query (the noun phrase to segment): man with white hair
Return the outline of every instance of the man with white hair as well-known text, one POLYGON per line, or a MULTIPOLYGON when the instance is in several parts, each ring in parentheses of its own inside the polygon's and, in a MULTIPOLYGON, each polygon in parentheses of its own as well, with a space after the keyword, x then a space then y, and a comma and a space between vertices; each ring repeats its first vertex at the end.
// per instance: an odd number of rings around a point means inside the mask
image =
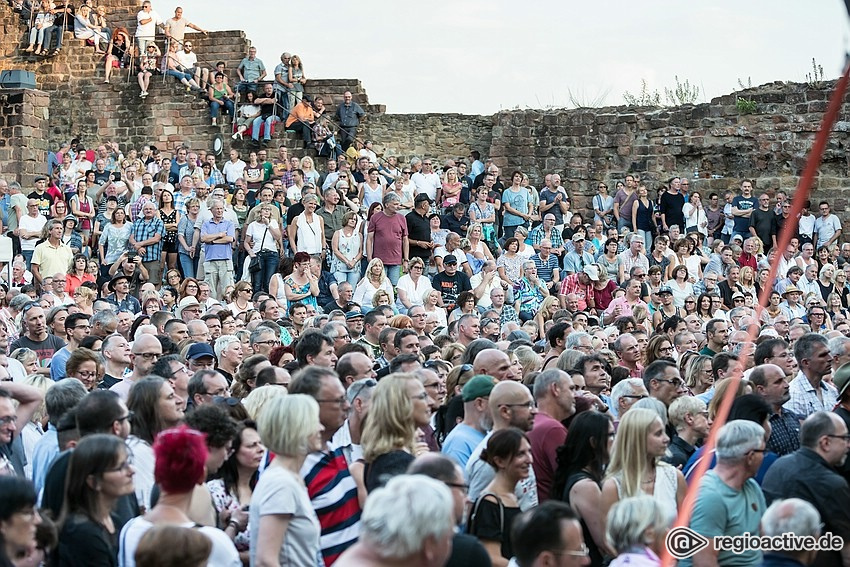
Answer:
POLYGON ((610 396, 611 402, 609 406, 612 413, 620 419, 637 401, 650 397, 641 378, 629 378, 620 381, 612 388, 610 396))
POLYGON ((824 523, 824 530, 844 539, 844 546, 839 555, 839 551, 821 551, 818 557, 818 563, 824 565, 850 564, 850 489, 846 480, 836 470, 846 461, 850 437, 847 426, 842 418, 834 412, 818 411, 808 416, 801 426, 800 435, 800 449, 791 454, 780 457, 768 470, 762 483, 765 497, 770 501, 788 497, 800 498, 812 504, 818 511, 824 523))
POLYGON ((233 382, 235 376, 238 368, 242 361, 244 356, 240 339, 233 335, 221 335, 215 342, 214 349, 218 362, 217 370, 227 379, 229 384, 233 382))
MULTIPOLYGON (((818 538, 822 532, 821 517, 816 508, 804 500, 797 498, 790 498, 783 500, 775 500, 768 508, 761 520, 761 532, 763 536, 772 537, 781 537, 789 533, 801 538, 818 538)), ((815 549, 801 549, 775 550, 764 554, 763 567, 778 567, 792 565, 800 565, 807 566, 813 564, 818 553, 815 549)))
MULTIPOLYGON (((759 522, 766 508, 765 497, 754 478, 764 460, 765 446, 765 431, 758 423, 742 420, 733 420, 721 427, 717 434, 716 453, 717 465, 703 476, 689 525, 690 529, 711 540, 714 536, 736 536, 759 533, 759 522)), ((690 558, 679 561, 679 567, 731 565, 759 565, 763 552, 751 549, 736 553, 732 551, 716 551, 710 544, 690 558)))
POLYGON ((668 418, 670 422, 676 429, 676 434, 670 441, 668 448, 669 455, 661 459, 678 468, 683 467, 694 453, 700 440, 707 437, 711 423, 707 409, 706 404, 698 398, 690 396, 682 396, 673 400, 668 409, 668 418))
POLYGON ((454 501, 449 488, 442 482, 423 475, 400 475, 391 479, 385 486, 370 493, 361 517, 359 541, 339 557, 335 564, 339 567, 359 567, 365 565, 378 567, 398 565, 409 567, 427 567, 444 564, 450 555, 455 526, 454 513, 454 501), (404 521, 398 521, 399 504, 405 507, 404 521))
POLYGON ((204 276, 214 295, 218 299, 222 299, 226 288, 233 283, 233 274, 232 253, 235 240, 235 226, 231 221, 224 218, 225 205, 223 200, 215 198, 211 201, 210 208, 213 218, 201 224, 200 239, 204 246, 204 276))
POLYGON ((470 283, 479 308, 488 309, 493 305, 491 294, 498 289, 504 292, 503 283, 498 274, 495 260, 486 260, 479 272, 470 278, 470 283))

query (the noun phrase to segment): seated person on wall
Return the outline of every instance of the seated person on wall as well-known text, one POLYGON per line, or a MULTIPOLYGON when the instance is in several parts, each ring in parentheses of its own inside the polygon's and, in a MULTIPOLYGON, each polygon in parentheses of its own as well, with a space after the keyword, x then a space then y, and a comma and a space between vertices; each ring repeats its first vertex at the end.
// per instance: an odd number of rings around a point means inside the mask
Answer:
POLYGON ((312 143, 312 127, 315 120, 314 113, 312 106, 312 99, 305 94, 300 102, 292 108, 285 124, 288 131, 300 132, 306 149, 312 143))

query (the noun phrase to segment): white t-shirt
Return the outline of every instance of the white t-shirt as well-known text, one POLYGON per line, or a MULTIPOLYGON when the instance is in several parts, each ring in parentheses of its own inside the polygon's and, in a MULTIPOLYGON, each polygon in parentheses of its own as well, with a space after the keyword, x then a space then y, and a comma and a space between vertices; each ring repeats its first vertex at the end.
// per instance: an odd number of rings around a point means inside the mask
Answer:
POLYGON ((176 55, 178 61, 183 67, 188 68, 194 68, 197 64, 197 55, 193 52, 187 53, 183 50, 179 50, 176 55))
MULTIPOLYGON (((25 214, 20 219, 19 224, 19 228, 23 229, 29 232, 40 232, 48 220, 43 215, 39 214, 35 218, 25 214)), ((21 249, 31 251, 35 249, 39 236, 29 239, 20 238, 21 244, 21 249)))
POLYGON ((155 37, 156 31, 156 26, 164 23, 159 14, 154 10, 147 12, 140 10, 137 15, 137 27, 136 34, 137 38, 151 39, 155 37), (151 18, 151 21, 145 24, 141 24, 141 20, 151 18))
MULTIPOLYGON (((191 522, 178 525, 181 527, 197 529, 212 541, 212 550, 207 563, 208 567, 241 567, 242 564, 235 546, 229 537, 222 531, 214 527, 204 526, 197 526, 191 522)), ((118 563, 120 567, 135 567, 135 552, 141 539, 147 531, 152 528, 153 524, 142 517, 136 517, 129 521, 120 532, 118 563)))
POLYGON ((823 246, 834 236, 836 232, 842 228, 840 221, 836 215, 831 214, 827 217, 820 216, 822 217, 817 218, 814 224, 814 230, 818 235, 817 247, 823 246))
POLYGON ((236 180, 243 177, 244 171, 246 167, 246 163, 239 158, 235 163, 229 160, 225 163, 221 171, 228 183, 235 183, 236 180))
MULTIPOLYGON (((269 225, 263 224, 257 221, 253 221, 248 227, 246 234, 252 238, 252 252, 256 253, 260 251, 261 243, 263 249, 268 251, 277 252, 277 248, 274 236, 269 229, 269 225)), ((273 219, 269 222, 275 222, 273 219)))
POLYGON ((415 173, 411 179, 416 187, 416 194, 423 193, 427 194, 432 200, 436 200, 437 189, 440 188, 442 184, 439 177, 436 173, 431 173, 427 175, 420 173, 415 173))

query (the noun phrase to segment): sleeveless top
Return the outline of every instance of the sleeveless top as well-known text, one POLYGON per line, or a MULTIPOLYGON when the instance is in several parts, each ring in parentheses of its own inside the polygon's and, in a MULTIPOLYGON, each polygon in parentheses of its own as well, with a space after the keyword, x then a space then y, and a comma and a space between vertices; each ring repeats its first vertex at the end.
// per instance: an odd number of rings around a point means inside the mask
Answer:
MULTIPOLYGON (((338 248, 342 255, 349 260, 353 260, 359 252, 361 247, 361 234, 355 229, 351 236, 346 236, 342 230, 339 231, 338 248)), ((332 271, 352 271, 343 263, 334 255, 332 264, 332 271)))
MULTIPOLYGON (((660 463, 656 465, 656 477, 652 497, 660 503, 669 517, 676 517, 678 505, 676 497, 677 487, 676 468, 664 463, 660 463)), ((618 496, 621 500, 626 497, 622 492, 619 478, 615 476, 614 478, 617 488, 618 496)))
POLYGON ((277 294, 276 292, 275 299, 279 302, 286 302, 285 289, 284 279, 282 275, 276 272, 272 277, 272 279, 277 279, 278 283, 277 294))
POLYGON ((652 217, 653 210, 652 203, 648 206, 644 205, 640 199, 637 199, 638 208, 636 217, 637 223, 637 227, 634 228, 645 231, 650 230, 654 221, 652 217))
POLYGON ((297 234, 297 251, 303 251, 312 254, 321 254, 323 245, 321 234, 320 217, 317 213, 313 213, 313 223, 308 223, 305 213, 302 213, 297 216, 298 221, 297 234))
MULTIPOLYGON (((88 213, 92 212, 92 206, 89 197, 81 200, 77 197, 78 204, 78 208, 80 212, 88 213)), ((79 219, 80 221, 80 230, 85 231, 91 230, 91 225, 92 219, 85 217, 83 217, 79 219)))
POLYGON ((223 99, 227 95, 227 91, 226 88, 222 90, 217 90, 213 85, 212 87, 213 97, 217 99, 223 99))
MULTIPOLYGON (((170 214, 166 214, 162 209, 159 210, 160 216, 163 223, 176 223, 177 210, 172 210, 170 214)), ((177 237, 178 233, 177 229, 168 230, 163 238, 163 242, 166 244, 175 244, 177 241, 177 237)))
POLYGON ((373 190, 368 184, 369 183, 364 183, 364 191, 362 203, 363 207, 368 210, 372 203, 376 202, 381 203, 383 196, 383 189, 379 183, 377 188, 373 190))
MULTIPOLYGON (((286 276, 288 277, 283 281, 289 285, 295 294, 301 294, 308 293, 310 289, 310 282, 308 281, 299 287, 292 276, 286 276)), ((307 295, 309 296, 293 302, 287 300, 287 308, 294 303, 301 303, 305 305, 311 305, 318 310, 318 308, 316 297, 312 295, 307 295)))
MULTIPOLYGON (((603 557, 592 537, 592 535, 584 519, 581 517, 580 522, 583 534, 584 540, 589 552, 590 567, 600 567, 604 564, 603 557)), ((570 475, 567 480, 561 500, 572 507, 569 496, 572 487, 580 481, 585 479, 593 481, 593 478, 587 473, 583 471, 579 471, 570 475)))

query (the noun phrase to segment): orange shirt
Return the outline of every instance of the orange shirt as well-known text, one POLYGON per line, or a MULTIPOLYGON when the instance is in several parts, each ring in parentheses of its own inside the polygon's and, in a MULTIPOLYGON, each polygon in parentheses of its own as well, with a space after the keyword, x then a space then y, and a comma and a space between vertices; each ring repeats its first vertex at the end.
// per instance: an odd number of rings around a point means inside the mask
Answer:
POLYGON ((312 124, 315 120, 314 112, 311 106, 299 103, 291 110, 285 124, 287 128, 297 120, 307 124, 312 124))

